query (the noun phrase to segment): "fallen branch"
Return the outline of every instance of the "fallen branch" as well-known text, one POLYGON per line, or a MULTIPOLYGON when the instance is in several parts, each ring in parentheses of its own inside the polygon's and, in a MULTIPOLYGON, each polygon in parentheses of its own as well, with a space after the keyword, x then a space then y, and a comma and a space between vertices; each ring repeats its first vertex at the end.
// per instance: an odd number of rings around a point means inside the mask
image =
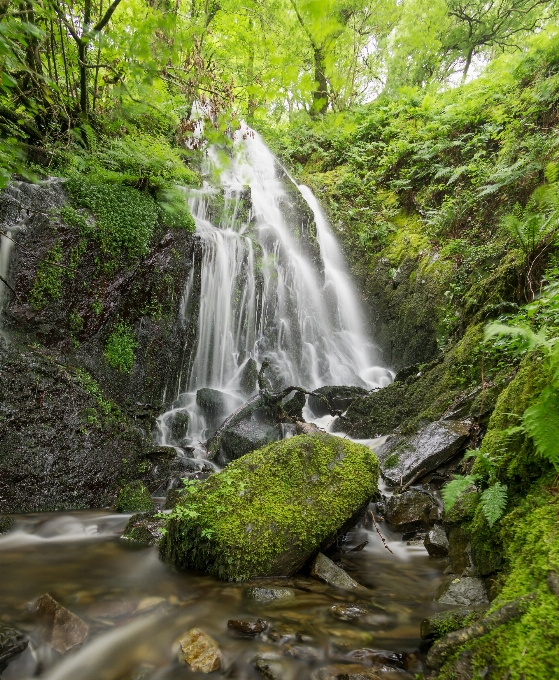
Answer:
POLYGON ((519 617, 524 613, 528 605, 535 597, 535 592, 516 599, 502 606, 487 616, 468 627, 449 633, 438 641, 430 650, 426 659, 426 663, 429 668, 436 669, 440 668, 447 657, 455 651, 459 646, 483 636, 509 621, 519 617))
POLYGON ((17 300, 18 296, 16 292, 12 286, 11 286, 5 278, 0 275, 0 281, 13 293, 17 300))
POLYGON ((417 472, 405 485, 401 486, 400 491, 403 492, 414 482, 422 475, 425 474, 425 469, 423 468, 417 472))
POLYGON ((369 510, 369 513, 373 522, 375 528, 377 532, 380 537, 385 548, 392 554, 394 554, 393 552, 388 545, 377 524, 373 512, 369 510))

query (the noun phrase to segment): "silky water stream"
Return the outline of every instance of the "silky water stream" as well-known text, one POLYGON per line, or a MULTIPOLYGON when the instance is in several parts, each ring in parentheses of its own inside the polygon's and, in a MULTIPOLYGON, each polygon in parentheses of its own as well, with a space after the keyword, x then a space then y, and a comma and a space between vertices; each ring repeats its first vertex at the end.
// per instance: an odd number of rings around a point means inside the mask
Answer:
MULTIPOLYGON (((386 662, 378 678, 411 678, 421 667, 419 628, 422 618, 442 608, 433 601, 447 563, 429 557, 422 545, 408 544, 380 523, 389 551, 368 518, 350 532, 342 547, 341 564, 355 580, 370 589, 370 595, 357 595, 326 585, 304 574, 288 579, 269 579, 251 582, 289 586, 295 597, 265 605, 246 599, 247 584, 221 582, 200 572, 177 572, 159 560, 156 548, 137 547, 119 537, 130 517, 101 510, 17 516, 14 530, 0 538, 0 621, 12 624, 29 636, 29 647, 2 673, 2 680, 21 680, 39 676, 51 680, 165 680, 202 677, 177 663, 173 640, 192 627, 200 627, 217 641, 223 653, 222 669, 214 674, 238 679, 261 678, 253 663, 256 654, 278 655, 279 680, 307 680, 320 668, 361 658, 364 668, 383 657, 386 662), (84 645, 61 655, 44 641, 28 603, 47 592, 86 622, 90 629, 84 645), (361 624, 333 617, 332 606, 358 602, 377 606, 377 614, 361 624), (227 629, 228 619, 253 620, 260 618, 272 624, 269 632, 252 639, 239 638, 227 629), (388 650, 391 654, 376 656, 369 650, 388 650)), ((158 419, 157 444, 175 447, 180 458, 202 466, 207 464, 202 443, 214 427, 197 403, 196 394, 200 388, 214 388, 227 395, 229 413, 248 397, 242 376, 251 360, 258 368, 265 359, 273 365, 276 385, 295 384, 312 390, 324 385, 355 385, 371 389, 389 384, 393 374, 376 365, 375 350, 364 329, 359 301, 348 277, 339 247, 311 190, 295 185, 257 135, 246 129, 240 132, 232 161, 221 171, 219 187, 211 186, 189 193, 188 200, 196 221, 201 253, 186 287, 181 308, 182 322, 196 324, 196 346, 180 358, 180 386, 168 411, 158 419), (173 427, 179 417, 188 429, 173 427)), ((306 406, 304 416, 328 430, 332 417, 316 418, 306 406)), ((218 153, 209 153, 209 171, 218 167, 218 153)))

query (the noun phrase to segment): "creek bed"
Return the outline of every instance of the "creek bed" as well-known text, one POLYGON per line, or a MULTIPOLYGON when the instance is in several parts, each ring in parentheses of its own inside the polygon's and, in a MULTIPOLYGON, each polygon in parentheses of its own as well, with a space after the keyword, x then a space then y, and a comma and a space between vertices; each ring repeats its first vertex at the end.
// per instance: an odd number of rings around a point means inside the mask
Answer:
POLYGON ((256 654, 274 652, 282 655, 282 680, 309 679, 316 668, 340 661, 355 649, 380 649, 409 654, 419 651, 421 619, 444 608, 432 601, 447 561, 430 558, 422 545, 408 545, 380 524, 393 555, 386 550, 373 527, 360 525, 350 532, 343 551, 368 541, 364 550, 343 554, 342 565, 355 580, 371 589, 371 596, 357 597, 304 575, 288 579, 259 579, 250 584, 287 586, 295 590, 295 598, 265 606, 246 599, 247 584, 227 583, 198 572, 176 572, 159 560, 156 548, 139 548, 119 538, 130 515, 117 515, 102 511, 83 511, 17 516, 15 530, 0 538, 0 619, 21 629, 30 638, 29 648, 9 665, 1 680, 18 680, 39 676, 54 680, 166 680, 207 676, 191 672, 176 663, 175 639, 192 627, 200 627, 217 641, 223 653, 222 670, 212 675, 239 678, 262 678, 254 668, 253 659, 256 654), (89 624, 89 634, 83 647, 60 656, 41 640, 38 627, 25 605, 46 592, 89 624), (384 609, 374 621, 361 625, 336 619, 331 612, 332 605, 356 602, 369 602, 384 609), (260 618, 271 623, 276 640, 237 638, 226 626, 229 619, 255 620, 260 618))

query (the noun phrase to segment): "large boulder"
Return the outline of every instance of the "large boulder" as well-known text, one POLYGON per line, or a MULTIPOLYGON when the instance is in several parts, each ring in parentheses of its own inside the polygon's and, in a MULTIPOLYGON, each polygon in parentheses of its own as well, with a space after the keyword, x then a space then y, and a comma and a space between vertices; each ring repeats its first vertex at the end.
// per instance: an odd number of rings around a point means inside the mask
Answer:
POLYGON ((6 624, 0 622, 0 675, 4 671, 10 662, 26 649, 28 645, 28 641, 24 635, 19 631, 6 624))
POLYGON ((401 494, 395 494, 389 498, 386 504, 386 508, 385 517, 387 521, 396 531, 403 532, 415 531, 429 526, 429 514, 435 503, 430 495, 416 489, 411 489, 401 494))
POLYGON ((320 550, 332 544, 339 533, 348 529, 356 520, 377 489, 378 461, 370 449, 350 441, 324 434, 295 436, 269 445, 233 462, 223 471, 196 485, 189 487, 189 491, 170 514, 160 548, 161 555, 179 567, 203 569, 221 578, 231 580, 245 580, 255 576, 280 576, 291 575, 320 550))
POLYGON ((196 394, 196 403, 208 420, 215 426, 219 425, 224 418, 242 403, 242 400, 236 397, 214 389, 208 388, 200 388, 196 394))
POLYGON ((412 436, 396 435, 392 436, 376 450, 381 466, 383 477, 393 484, 405 484, 430 472, 457 453, 469 437, 471 426, 469 422, 443 421, 437 421, 431 423, 412 436))

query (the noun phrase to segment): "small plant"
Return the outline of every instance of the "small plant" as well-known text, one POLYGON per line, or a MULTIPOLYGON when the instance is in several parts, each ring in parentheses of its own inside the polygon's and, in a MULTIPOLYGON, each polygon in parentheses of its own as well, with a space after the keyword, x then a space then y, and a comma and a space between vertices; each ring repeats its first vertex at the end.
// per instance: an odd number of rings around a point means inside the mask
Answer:
POLYGON ((61 262, 63 253, 61 243, 57 242, 53 248, 48 252, 45 258, 40 264, 38 268, 34 283, 29 295, 31 304, 34 310, 38 311, 44 308, 50 300, 55 300, 60 298, 62 293, 62 281, 63 269, 57 266, 61 262))
POLYGON ((120 321, 115 326, 106 343, 104 354, 109 366, 123 373, 131 373, 135 359, 135 352, 137 345, 133 330, 129 325, 124 322, 120 321))

